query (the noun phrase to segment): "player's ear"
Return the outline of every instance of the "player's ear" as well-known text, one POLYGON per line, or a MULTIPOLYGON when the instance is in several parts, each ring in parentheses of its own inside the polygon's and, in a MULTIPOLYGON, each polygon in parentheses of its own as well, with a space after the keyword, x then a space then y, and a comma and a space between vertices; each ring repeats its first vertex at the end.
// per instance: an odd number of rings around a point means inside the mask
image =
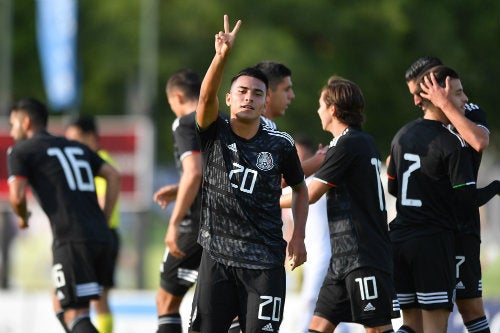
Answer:
POLYGON ((226 93, 225 99, 226 103, 227 106, 229 107, 231 103, 231 98, 230 93, 226 93))
POLYGON ((329 106, 328 109, 329 112, 332 117, 336 117, 337 109, 335 105, 333 104, 329 106))
POLYGON ((21 123, 23 130, 27 130, 33 127, 33 123, 30 117, 24 114, 23 114, 21 119, 21 123))

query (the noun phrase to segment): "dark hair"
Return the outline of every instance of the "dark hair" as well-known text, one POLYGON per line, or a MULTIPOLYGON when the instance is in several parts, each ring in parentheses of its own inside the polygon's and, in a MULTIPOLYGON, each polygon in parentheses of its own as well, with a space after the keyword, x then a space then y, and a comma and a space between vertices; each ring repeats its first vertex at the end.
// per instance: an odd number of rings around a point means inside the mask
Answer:
POLYGON ((329 78, 327 85, 323 87, 322 91, 324 103, 328 106, 335 105, 337 111, 335 115, 340 121, 349 126, 356 127, 360 127, 364 120, 364 111, 365 101, 361 90, 358 85, 351 81, 338 76, 333 76, 329 78))
POLYGON ((290 77, 292 74, 291 70, 287 67, 284 64, 272 61, 263 61, 253 66, 260 70, 265 74, 268 79, 269 83, 269 87, 273 90, 275 90, 277 86, 282 80, 283 78, 290 77))
POLYGON ((10 109, 10 113, 19 111, 25 113, 31 120, 35 128, 46 128, 48 120, 48 111, 46 107, 43 103, 36 99, 31 97, 29 98, 25 98, 18 101, 13 105, 12 105, 10 109))
POLYGON ((420 94, 422 91, 420 84, 424 82, 424 78, 430 74, 433 73, 438 84, 440 86, 444 88, 446 85, 446 78, 449 77, 453 79, 460 79, 459 75, 456 71, 449 67, 442 65, 436 66, 429 69, 422 73, 416 80, 417 88, 415 92, 416 94, 420 94))
POLYGON ((190 69, 181 69, 172 74, 169 78, 167 82, 166 87, 167 92, 175 88, 181 90, 184 94, 189 100, 198 100, 201 86, 201 82, 200 78, 197 73, 190 69))
POLYGON ((417 78, 424 72, 428 70, 433 67, 439 66, 444 64, 442 62, 439 58, 431 56, 425 56, 418 59, 406 70, 405 74, 405 78, 406 82, 408 82, 417 78))
POLYGON ((98 128, 94 117, 89 115, 85 116, 82 115, 70 122, 68 126, 73 126, 79 128, 83 133, 87 134, 92 133, 97 135, 98 133, 98 128))
POLYGON ((239 77, 244 76, 249 76, 257 79, 261 81, 265 84, 266 90, 267 90, 269 86, 269 82, 267 76, 259 69, 255 67, 249 67, 242 70, 232 78, 230 82, 231 86, 239 77))

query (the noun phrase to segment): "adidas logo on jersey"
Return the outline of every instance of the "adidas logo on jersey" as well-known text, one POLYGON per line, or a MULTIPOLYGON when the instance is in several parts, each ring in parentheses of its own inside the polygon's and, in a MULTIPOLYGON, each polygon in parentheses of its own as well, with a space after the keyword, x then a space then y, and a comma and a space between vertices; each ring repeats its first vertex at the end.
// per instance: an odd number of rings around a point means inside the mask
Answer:
POLYGON ((370 303, 369 303, 365 306, 364 310, 365 312, 370 311, 374 311, 376 308, 370 303))
POLYGON ((465 287, 462 281, 459 281, 456 285, 456 289, 465 289, 465 287))
POLYGON ((229 150, 230 149, 232 151, 237 152, 237 147, 235 143, 231 143, 233 144, 230 144, 227 146, 229 150))
POLYGON ((263 327, 262 328, 261 330, 263 331, 270 332, 274 332, 274 330, 271 324, 272 323, 269 323, 263 327))

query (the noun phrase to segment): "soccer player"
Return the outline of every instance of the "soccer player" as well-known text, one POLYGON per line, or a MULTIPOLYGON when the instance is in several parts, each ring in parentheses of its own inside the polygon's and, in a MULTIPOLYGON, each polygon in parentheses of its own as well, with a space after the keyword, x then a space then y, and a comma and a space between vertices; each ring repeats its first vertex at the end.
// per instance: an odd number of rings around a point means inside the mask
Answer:
MULTIPOLYGON (((310 204, 314 203, 326 193, 327 201, 327 210, 332 254, 327 274, 320 290, 313 317, 309 325, 309 332, 333 332, 340 322, 352 322, 359 323, 378 332, 393 332, 391 320, 392 316, 394 287, 392 281, 392 264, 391 245, 388 233, 384 193, 380 177, 381 160, 380 154, 373 138, 360 129, 364 116, 364 98, 360 89, 356 84, 343 78, 334 76, 329 79, 327 85, 321 90, 318 113, 324 130, 332 133, 333 137, 324 162, 308 186, 310 204)), ((281 200, 282 207, 289 207, 291 203, 289 195, 284 195, 281 200)))
MULTIPOLYGON (((267 77, 269 82, 268 97, 266 101, 265 110, 261 118, 265 125, 272 129, 278 129, 274 119, 285 115, 287 109, 295 97, 291 77, 292 73, 290 69, 282 63, 271 61, 262 61, 254 66, 263 72, 267 77)), ((306 159, 301 161, 301 165, 305 175, 308 177, 318 170, 323 162, 328 147, 324 147, 320 144, 315 154, 306 159)), ((283 187, 287 184, 282 183, 283 187)))
POLYGON ((260 117, 264 110, 268 84, 267 76, 253 67, 240 71, 231 81, 230 91, 226 94, 225 101, 230 110, 230 119, 220 118, 218 94, 225 66, 229 58, 241 21, 230 32, 228 16, 224 15, 224 30, 215 35, 215 54, 202 83, 196 115, 196 122, 200 137, 203 163, 202 203, 199 242, 203 248, 202 256, 193 304, 190 328, 191 332, 226 332, 235 316, 239 317, 241 328, 244 332, 279 331, 285 298, 285 271, 286 243, 283 239, 281 213, 279 202, 281 191, 281 175, 292 186, 294 199, 293 211, 295 227, 288 249, 289 265, 293 270, 305 261, 304 231, 308 208, 307 199, 307 188, 293 141, 287 133, 271 130, 262 124, 260 117))
MULTIPOLYGON (((486 114, 480 107, 472 103, 466 103, 465 108, 465 113, 460 110, 451 103, 444 105, 442 112, 448 117, 450 123, 454 126, 457 131, 472 148, 478 152, 482 152, 489 145, 489 130, 486 121, 486 114)), ((422 101, 423 96, 414 92, 421 89, 417 83, 417 79, 421 74, 433 67, 443 65, 440 59, 430 56, 426 56, 418 59, 408 68, 405 74, 405 79, 410 92, 413 96, 415 106, 420 106, 422 101)), ((445 97, 444 87, 435 98, 445 97)), ((434 102, 433 96, 427 96, 431 102, 434 102)))
POLYGON ((180 174, 179 183, 166 185, 154 193, 154 200, 163 208, 167 207, 170 202, 176 202, 170 218, 165 238, 166 250, 160 270, 160 287, 157 293, 156 299, 158 318, 158 333, 182 333, 182 323, 180 315, 180 306, 184 296, 197 279, 202 248, 197 242, 200 214, 200 190, 202 175, 202 162, 199 142, 196 131, 195 118, 195 110, 198 102, 201 80, 196 73, 188 69, 182 69, 172 74, 166 83, 166 96, 171 109, 176 117, 172 125, 175 161, 180 174))
MULTIPOLYGON (((449 82, 443 88, 437 83, 433 74, 422 86, 417 86, 417 78, 427 70, 443 64, 437 57, 423 57, 416 60, 408 69, 405 74, 408 87, 414 98, 414 102, 416 106, 420 105, 424 97, 437 106, 443 111, 455 129, 474 150, 471 149, 473 167, 477 179, 478 172, 481 160, 481 152, 487 147, 489 140, 489 132, 486 120, 486 114, 481 108, 471 103, 465 103, 465 113, 461 112, 453 103, 450 96, 451 92, 449 82), (418 90, 421 94, 415 94, 418 90)), ((479 210, 476 210, 473 222, 462 226, 461 230, 456 235, 455 249, 456 265, 456 303, 465 325, 470 332, 489 332, 489 325, 485 315, 482 297, 482 288, 480 254, 480 245, 481 239, 479 210)))
MULTIPOLYGON (((97 328, 100 333, 113 333, 113 317, 109 303, 109 294, 110 290, 115 284, 115 272, 118 259, 120 242, 118 232, 118 227, 120 223, 120 217, 119 204, 117 203, 114 207, 108 223, 112 236, 112 246, 110 262, 112 266, 108 271, 109 275, 103 283, 103 288, 99 299, 91 301, 91 304, 96 311, 97 317, 97 328)), ((80 142, 86 145, 99 155, 102 159, 116 168, 116 164, 109 152, 100 147, 98 128, 94 117, 90 116, 80 116, 71 122, 66 128, 65 135, 67 139, 80 142)), ((105 202, 106 192, 106 181, 100 177, 95 177, 95 186, 99 204, 103 207, 105 202)))
POLYGON ((109 255, 111 244, 111 235, 107 223, 118 198, 120 187, 120 175, 117 170, 103 160, 86 145, 50 134, 46 129, 48 118, 48 112, 45 106, 37 100, 29 98, 18 101, 10 110, 11 135, 16 143, 8 152, 9 184, 9 200, 18 219, 19 228, 28 228, 29 216, 26 193, 29 185, 50 221, 53 235, 52 253, 54 258, 52 271, 56 297, 64 312, 59 312, 58 317, 66 332, 77 333, 98 332, 92 324, 89 317, 89 301, 99 297, 100 289, 110 268, 109 255), (107 182, 106 201, 101 210, 95 191, 94 175, 102 176, 107 182))
MULTIPOLYGON (((456 282, 455 277, 455 232, 459 221, 470 223, 473 219, 477 206, 485 202, 498 191, 495 185, 489 186, 486 197, 479 194, 476 190, 476 180, 471 153, 463 139, 447 127, 449 121, 442 110, 423 98, 420 104, 425 116, 407 124, 397 133, 392 142, 390 163, 388 169, 388 191, 397 197, 396 207, 398 216, 390 223, 390 233, 394 251, 394 270, 396 290, 403 314, 403 326, 400 332, 446 332, 448 316, 453 306, 453 296, 456 282), (429 276, 428 267, 432 267, 433 274, 429 276)), ((444 86, 447 80, 450 93, 450 102, 464 113, 467 100, 457 73, 448 67, 441 66, 432 69, 438 84, 444 86)), ((428 73, 424 73, 417 83, 423 82, 428 73)))
POLYGON ((286 66, 284 64, 272 61, 262 61, 255 65, 255 67, 263 72, 268 79, 269 84, 268 97, 264 114, 261 116, 266 125, 273 129, 277 129, 277 124, 273 121, 278 117, 284 116, 287 109, 295 97, 291 77, 292 73, 290 69, 286 66))

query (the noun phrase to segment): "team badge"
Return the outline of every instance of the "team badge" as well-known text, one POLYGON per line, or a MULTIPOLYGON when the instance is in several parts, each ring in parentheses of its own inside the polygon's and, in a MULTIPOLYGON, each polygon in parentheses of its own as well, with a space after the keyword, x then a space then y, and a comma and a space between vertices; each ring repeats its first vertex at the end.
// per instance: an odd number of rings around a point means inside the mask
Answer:
POLYGON ((260 170, 265 171, 271 170, 274 166, 272 156, 269 152, 260 152, 257 157, 257 161, 256 165, 260 170))

